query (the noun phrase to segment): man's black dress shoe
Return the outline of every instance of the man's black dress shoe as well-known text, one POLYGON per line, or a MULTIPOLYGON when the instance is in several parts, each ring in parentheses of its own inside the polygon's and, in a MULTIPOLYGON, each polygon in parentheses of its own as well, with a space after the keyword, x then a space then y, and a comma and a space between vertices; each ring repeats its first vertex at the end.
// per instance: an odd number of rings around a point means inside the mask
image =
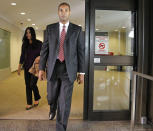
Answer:
POLYGON ((53 120, 56 114, 56 112, 49 112, 49 120, 53 120))

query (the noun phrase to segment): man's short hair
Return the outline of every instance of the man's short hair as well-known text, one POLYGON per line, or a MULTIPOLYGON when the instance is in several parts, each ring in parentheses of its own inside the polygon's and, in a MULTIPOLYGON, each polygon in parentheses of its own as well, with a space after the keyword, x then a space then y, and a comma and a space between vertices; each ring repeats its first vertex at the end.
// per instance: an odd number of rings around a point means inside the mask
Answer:
POLYGON ((69 11, 70 9, 70 5, 68 3, 64 2, 60 4, 59 3, 58 9, 58 11, 60 7, 64 5, 65 5, 69 7, 69 11))

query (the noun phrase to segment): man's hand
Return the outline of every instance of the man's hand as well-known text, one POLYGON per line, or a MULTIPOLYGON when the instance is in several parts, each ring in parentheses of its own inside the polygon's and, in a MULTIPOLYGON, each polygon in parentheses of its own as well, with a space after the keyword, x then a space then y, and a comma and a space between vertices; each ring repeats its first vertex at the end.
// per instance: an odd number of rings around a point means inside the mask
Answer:
POLYGON ((45 72, 42 70, 40 70, 39 73, 39 79, 40 81, 45 80, 45 72))
POLYGON ((78 74, 77 79, 78 84, 80 84, 84 83, 84 74, 78 74))

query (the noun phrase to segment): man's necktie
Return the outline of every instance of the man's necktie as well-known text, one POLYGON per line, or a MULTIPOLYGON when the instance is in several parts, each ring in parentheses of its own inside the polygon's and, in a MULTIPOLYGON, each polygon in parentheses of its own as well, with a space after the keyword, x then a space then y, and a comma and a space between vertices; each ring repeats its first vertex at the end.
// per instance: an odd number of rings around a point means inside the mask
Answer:
POLYGON ((58 57, 61 62, 65 61, 64 60, 64 42, 66 33, 65 29, 65 25, 63 25, 63 27, 60 38, 60 44, 58 57))

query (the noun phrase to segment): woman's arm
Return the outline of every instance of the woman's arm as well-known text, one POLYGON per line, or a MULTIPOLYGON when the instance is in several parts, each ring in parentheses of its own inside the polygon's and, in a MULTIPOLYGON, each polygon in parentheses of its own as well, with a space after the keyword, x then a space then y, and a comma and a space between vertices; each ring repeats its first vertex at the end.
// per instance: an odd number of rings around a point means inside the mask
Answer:
POLYGON ((24 45, 22 43, 21 54, 20 59, 18 67, 18 75, 20 75, 22 65, 23 65, 25 57, 25 52, 24 45))

